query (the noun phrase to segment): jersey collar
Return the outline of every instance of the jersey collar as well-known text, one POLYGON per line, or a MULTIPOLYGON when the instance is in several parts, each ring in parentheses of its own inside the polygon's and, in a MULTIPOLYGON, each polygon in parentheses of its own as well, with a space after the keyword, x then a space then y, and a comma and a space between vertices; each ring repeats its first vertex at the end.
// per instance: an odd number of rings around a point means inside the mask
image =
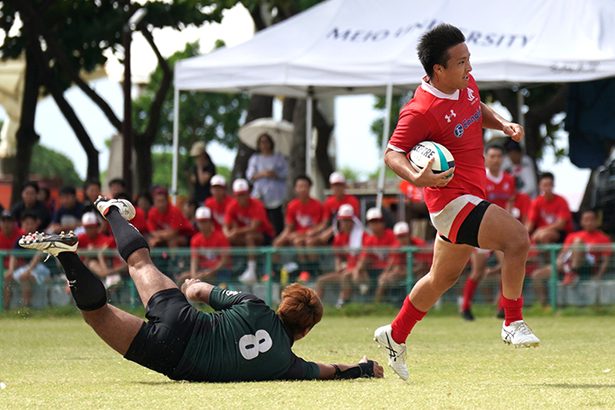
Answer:
POLYGON ((444 93, 428 83, 428 77, 427 75, 422 78, 421 88, 425 91, 433 95, 438 98, 443 99, 454 100, 458 100, 460 92, 458 89, 454 92, 452 94, 448 94, 444 93))

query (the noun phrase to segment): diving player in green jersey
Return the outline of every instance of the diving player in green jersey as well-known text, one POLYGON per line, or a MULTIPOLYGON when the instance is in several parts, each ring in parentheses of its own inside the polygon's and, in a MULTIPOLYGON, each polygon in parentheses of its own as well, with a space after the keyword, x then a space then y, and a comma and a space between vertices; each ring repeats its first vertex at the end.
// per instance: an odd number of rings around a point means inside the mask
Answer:
POLYGON ((358 364, 350 365, 307 362, 294 354, 291 349, 294 342, 304 337, 321 319, 323 311, 322 304, 313 290, 297 284, 291 285, 284 290, 277 313, 255 296, 221 289, 197 280, 187 280, 180 289, 152 263, 145 238, 127 221, 134 217, 136 211, 128 200, 99 198, 95 204, 100 213, 107 219, 112 229, 119 253, 128 264, 130 274, 146 309, 147 322, 108 303, 106 291, 102 283, 81 261, 76 252, 78 241, 73 233, 56 235, 30 232, 18 241, 25 248, 41 250, 57 257, 64 269, 72 295, 85 320, 108 345, 128 359, 176 380, 201 381, 237 381, 323 379, 346 379, 364 377, 383 377, 383 369, 379 364, 364 357, 358 364), (212 313, 201 312, 191 306, 187 299, 206 303, 216 310, 212 313))

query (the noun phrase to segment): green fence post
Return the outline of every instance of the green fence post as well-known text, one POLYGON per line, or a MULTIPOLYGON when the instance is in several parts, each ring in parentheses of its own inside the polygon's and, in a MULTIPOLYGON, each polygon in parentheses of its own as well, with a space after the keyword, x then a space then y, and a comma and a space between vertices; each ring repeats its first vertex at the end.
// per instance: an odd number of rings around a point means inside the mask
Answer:
POLYGON ((273 283, 272 260, 272 248, 268 248, 264 250, 265 261, 264 262, 264 271, 268 276, 266 294, 266 301, 267 305, 271 306, 273 298, 273 283))
POLYGON ((409 294, 412 288, 414 280, 413 267, 414 252, 415 248, 409 248, 411 249, 407 249, 406 258, 407 269, 406 284, 406 293, 409 294))
POLYGON ((557 258, 557 249, 555 245, 549 247, 551 274, 549 281, 549 290, 550 302, 552 310, 556 311, 558 307, 557 302, 557 289, 558 281, 557 258))
POLYGON ((0 311, 1 313, 4 309, 4 261, 5 257, 4 252, 0 253, 0 311))

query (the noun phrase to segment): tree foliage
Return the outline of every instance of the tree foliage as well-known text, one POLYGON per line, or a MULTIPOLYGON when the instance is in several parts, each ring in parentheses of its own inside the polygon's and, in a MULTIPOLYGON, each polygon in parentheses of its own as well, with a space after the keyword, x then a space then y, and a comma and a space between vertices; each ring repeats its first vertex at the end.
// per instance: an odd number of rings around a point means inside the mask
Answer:
POLYGON ((63 154, 45 146, 38 144, 34 146, 32 160, 34 173, 38 176, 51 179, 60 178, 63 185, 81 186, 82 182, 74 167, 74 165, 70 158, 63 154))
MULTIPOLYGON (((239 125, 247 107, 249 96, 242 94, 229 94, 194 92, 181 92, 180 97, 179 145, 186 152, 195 141, 203 141, 207 142, 216 141, 229 148, 236 148, 239 125)), ((148 113, 163 76, 162 68, 158 67, 151 75, 149 82, 140 95, 133 103, 133 123, 138 134, 144 132, 147 126, 148 113)), ((172 145, 173 117, 173 97, 170 92, 165 99, 162 106, 160 123, 154 141, 154 145, 172 145)), ((183 51, 173 54, 167 61, 172 68, 177 61, 199 55, 199 43, 189 43, 183 51)))

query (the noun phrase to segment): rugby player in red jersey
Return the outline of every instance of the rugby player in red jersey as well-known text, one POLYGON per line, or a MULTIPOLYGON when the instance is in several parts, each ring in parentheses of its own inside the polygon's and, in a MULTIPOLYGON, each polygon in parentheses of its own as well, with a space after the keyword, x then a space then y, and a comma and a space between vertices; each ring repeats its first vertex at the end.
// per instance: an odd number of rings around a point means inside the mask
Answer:
MULTIPOLYGON (((486 199, 490 202, 512 213, 516 191, 516 184, 513 176, 502 170, 502 165, 505 153, 504 148, 498 145, 493 144, 487 146, 485 150, 485 164, 487 180, 486 185, 486 199)), ((471 310, 471 306, 476 289, 483 278, 489 274, 499 271, 499 267, 487 269, 487 263, 492 251, 486 250, 478 249, 471 255, 471 272, 464 285, 461 309, 461 314, 464 319, 470 321, 474 321, 474 316, 471 310)), ((496 255, 500 262, 502 258, 501 252, 497 252, 496 255)))
POLYGON ((423 35, 418 44, 418 56, 427 74, 410 102, 402 109, 397 127, 389 142, 384 160, 389 167, 402 178, 416 185, 425 187, 424 194, 432 222, 438 231, 431 270, 416 283, 393 322, 376 330, 373 338, 389 352, 389 364, 403 380, 409 376, 406 364, 406 340, 412 329, 435 303, 458 279, 475 247, 503 251, 502 282, 505 317, 501 333, 504 342, 519 346, 537 346, 540 342, 523 320, 522 311, 523 303, 522 292, 526 260, 530 242, 526 228, 507 211, 486 201, 485 189, 486 177, 484 168, 482 127, 498 129, 516 141, 523 139, 524 131, 520 125, 506 121, 481 101, 476 83, 471 74, 470 54, 463 33, 455 27, 447 24, 440 24, 423 35), (434 174, 429 163, 422 171, 414 170, 406 156, 415 145, 424 140, 434 141, 447 147, 454 157, 456 166, 445 172, 434 174))

